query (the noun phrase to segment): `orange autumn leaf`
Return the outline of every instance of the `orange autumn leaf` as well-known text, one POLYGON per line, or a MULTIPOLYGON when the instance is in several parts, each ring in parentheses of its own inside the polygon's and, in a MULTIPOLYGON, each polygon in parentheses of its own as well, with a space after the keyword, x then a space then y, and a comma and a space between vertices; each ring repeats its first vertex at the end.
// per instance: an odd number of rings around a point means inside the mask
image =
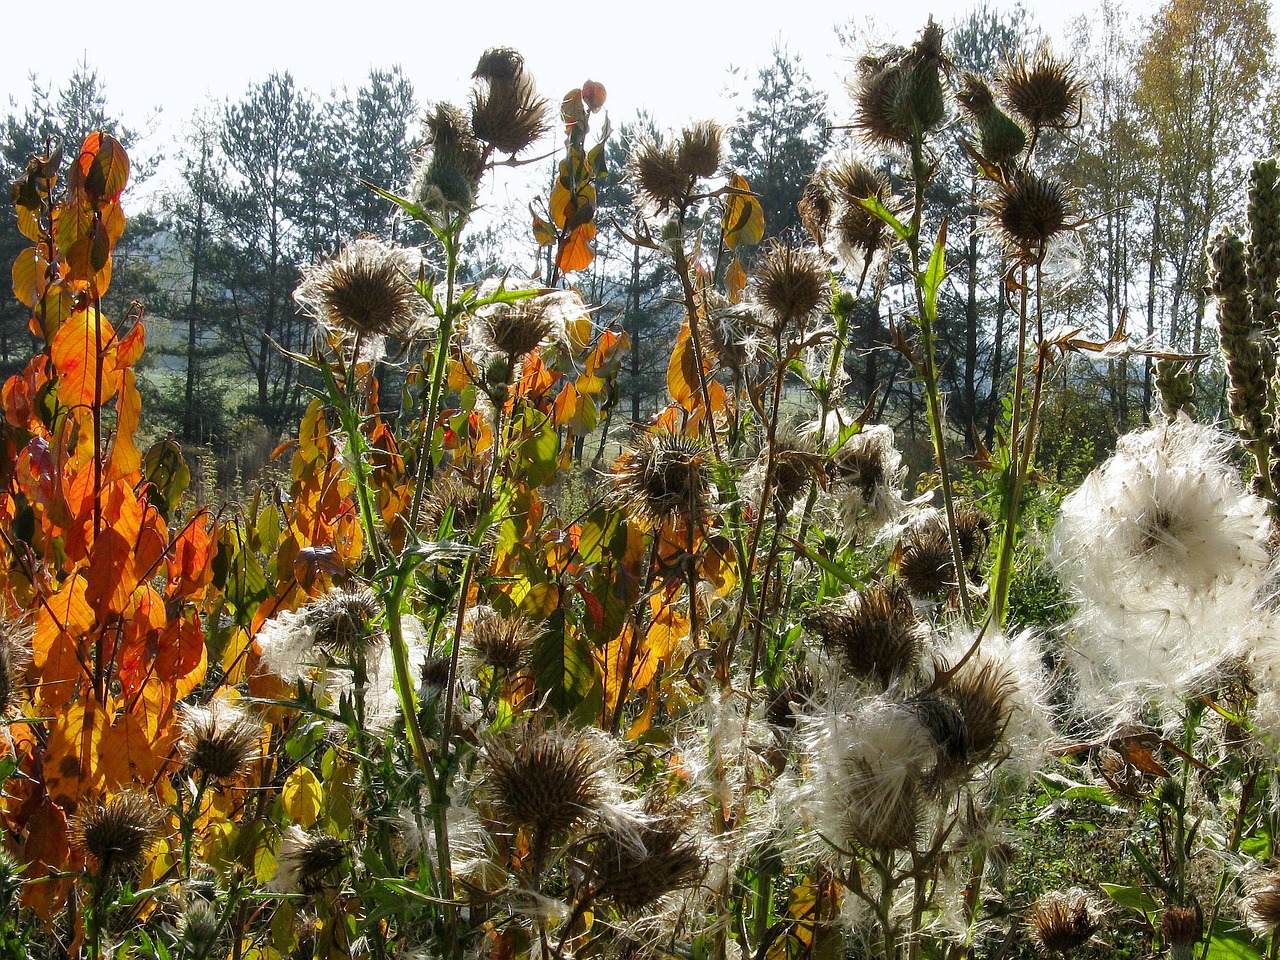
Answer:
POLYGON ((192 597, 198 594, 211 581, 213 574, 212 562, 217 550, 216 541, 212 532, 205 525, 205 515, 202 511, 187 523, 175 539, 167 561, 168 592, 170 596, 192 597))
POLYGON ((83 142, 76 163, 68 170, 68 188, 73 191, 82 191, 90 202, 96 205, 117 201, 127 184, 130 170, 127 154, 119 141, 109 134, 100 131, 90 132, 83 142))
POLYGON ((557 256, 557 265, 562 273, 569 273, 586 269, 594 260, 594 252, 591 247, 591 242, 597 234, 594 222, 586 222, 574 228, 567 238, 562 241, 557 256))
POLYGON ((58 400, 72 409, 92 406, 96 400, 106 402, 115 394, 120 378, 115 366, 114 330, 108 320, 91 307, 74 311, 59 328, 52 341, 50 353, 58 374, 58 400))

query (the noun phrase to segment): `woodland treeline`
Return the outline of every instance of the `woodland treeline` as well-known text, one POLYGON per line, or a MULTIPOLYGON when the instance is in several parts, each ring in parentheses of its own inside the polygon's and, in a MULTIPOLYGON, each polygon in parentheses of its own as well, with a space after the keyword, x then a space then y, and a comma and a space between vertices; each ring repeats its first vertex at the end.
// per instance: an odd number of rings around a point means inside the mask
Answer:
MULTIPOLYGON (((362 182, 400 189, 409 181, 425 109, 404 67, 375 68, 360 82, 322 95, 299 87, 287 72, 273 72, 234 98, 189 118, 176 145, 156 144, 110 108, 109 80, 86 64, 57 87, 34 82, 27 100, 9 99, 0 151, 7 183, 52 139, 74 145, 95 128, 116 133, 135 156, 138 173, 165 183, 143 210, 131 210, 131 230, 116 253, 117 290, 145 302, 150 317, 168 319, 171 333, 144 375, 152 429, 209 451, 227 470, 254 473, 279 438, 292 432, 307 400, 305 375, 285 351, 306 351, 314 327, 291 297, 304 267, 332 254, 346 238, 365 233, 403 244, 429 242, 362 182)), ((1048 276, 1063 289, 1039 322, 1046 331, 1065 325, 1105 342, 1123 329, 1139 347, 1195 357, 1197 404, 1205 416, 1225 410, 1214 320, 1206 303, 1205 247, 1216 230, 1243 208, 1248 163, 1276 149, 1278 108, 1275 46, 1265 0, 1170 0, 1151 19, 1139 20, 1119 4, 1106 3, 1075 24, 1065 45, 1086 101, 1075 127, 1037 148, 1072 191, 1071 214, 1081 226, 1050 252, 1048 276)), ((1000 244, 986 228, 977 162, 957 127, 929 197, 931 216, 949 223, 948 270, 939 308, 940 371, 956 443, 973 450, 994 440, 1015 352, 1000 244)), ((639 215, 627 182, 626 159, 634 144, 665 127, 638 104, 609 103, 615 121, 599 191, 594 262, 577 283, 601 322, 629 335, 630 348, 604 423, 642 420, 660 404, 672 340, 683 318, 674 277, 660 252, 630 243, 639 215)), ((802 236, 799 201, 824 156, 845 139, 846 103, 829 103, 801 62, 781 46, 771 61, 743 73, 739 112, 727 135, 729 164, 747 178, 765 212, 766 236, 802 236)), ((1046 409, 1041 460, 1061 474, 1089 466, 1123 432, 1145 422, 1156 403, 1150 354, 1120 353, 1064 366, 1055 409, 1046 409), (1080 404, 1092 412, 1067 423, 1061 414, 1080 404)), ((861 300, 846 364, 853 398, 871 406, 877 419, 899 424, 909 451, 921 409, 920 387, 893 345, 896 305, 906 298, 908 274, 876 263, 865 278, 885 295, 861 300)), ((1032 14, 986 6, 949 25, 953 72, 992 72, 1003 62, 1035 55, 1042 40, 1032 14)), ((491 210, 472 263, 522 263, 548 283, 551 263, 538 254, 528 209, 491 210)), ((11 301, 0 307, 0 365, 10 374, 33 350, 23 307, 11 301)), ((25 241, 16 230, 0 231, 0 258, 10 262, 25 241)), ((860 49, 861 40, 836 31, 832 48, 860 49)), ((397 389, 394 352, 384 372, 384 390, 397 389)), ((555 157, 531 165, 553 179, 555 157)), ((126 304, 108 302, 111 315, 124 315, 126 304)), ((724 269, 708 252, 707 270, 724 269)))

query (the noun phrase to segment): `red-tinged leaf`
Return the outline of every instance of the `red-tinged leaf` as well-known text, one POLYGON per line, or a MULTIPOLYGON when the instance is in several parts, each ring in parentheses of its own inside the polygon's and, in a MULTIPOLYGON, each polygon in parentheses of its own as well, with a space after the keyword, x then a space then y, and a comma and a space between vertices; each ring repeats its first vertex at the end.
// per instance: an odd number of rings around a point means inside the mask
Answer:
POLYGON ((562 273, 569 273, 586 269, 593 261, 595 256, 590 243, 596 235, 596 227, 594 222, 586 222, 574 228, 570 234, 561 244, 557 257, 557 264, 562 273))
POLYGON ((82 575, 76 574, 65 580, 56 592, 37 607, 33 637, 33 668, 38 679, 38 696, 44 703, 64 703, 74 695, 79 681, 87 675, 84 670, 85 654, 81 649, 83 639, 91 630, 95 622, 94 613, 86 597, 86 583, 82 575))
POLYGON ((562 100, 561 109, 561 118, 569 127, 586 121, 582 92, 581 88, 574 88, 566 93, 562 100))
POLYGON ((87 136, 82 145, 77 162, 68 172, 68 189, 81 189, 90 202, 96 205, 117 200, 127 185, 129 173, 129 163, 126 152, 120 142, 110 135, 96 130, 87 136))
POLYGON ((12 270, 13 292, 18 301, 33 310, 46 289, 48 264, 40 247, 33 246, 23 250, 14 261, 12 270))
POLYGON ((100 510, 107 523, 90 546, 87 576, 86 598, 104 625, 113 615, 122 616, 127 612, 133 592, 138 585, 140 576, 146 574, 147 557, 140 548, 145 545, 151 548, 147 553, 154 553, 154 543, 143 537, 144 506, 137 498, 132 487, 125 482, 115 482, 104 488, 100 510))
MULTIPOLYGON (((213 560, 217 551, 217 543, 211 531, 205 526, 205 513, 200 513, 189 521, 175 540, 168 561, 168 594, 172 597, 195 597, 213 580, 213 560)), ((322 550, 327 548, 308 547, 303 552, 322 550)))
POLYGON ((103 736, 102 777, 106 789, 111 792, 136 784, 149 785, 157 778, 165 764, 166 758, 155 753, 152 739, 134 714, 123 710, 103 736))
POLYGON ((757 244, 763 237, 765 226, 763 210, 757 198, 751 194, 748 182, 741 175, 733 174, 730 179, 722 222, 723 239, 727 248, 735 251, 741 247, 757 244))
POLYGON ((591 113, 596 113, 601 109, 606 101, 607 93, 604 85, 596 81, 588 80, 582 86, 580 92, 582 100, 591 113))
POLYGON ((107 482, 123 480, 133 483, 139 475, 142 462, 142 454, 134 443, 134 437, 141 420, 142 403, 140 394, 135 385, 135 375, 132 369, 124 368, 116 403, 117 425, 106 477, 107 482))
POLYGON ((90 307, 73 313, 58 329, 51 346, 51 355, 59 377, 58 398, 63 404, 72 408, 92 407, 96 400, 104 403, 113 396, 119 382, 119 375, 114 366, 114 331, 107 319, 90 307))
POLYGON ((130 330, 119 342, 116 351, 116 367, 120 369, 133 366, 137 363, 143 354, 145 343, 145 326, 139 321, 130 330))
POLYGON ((567 383, 556 398, 553 404, 553 413, 554 421, 557 427, 563 426, 570 422, 576 414, 580 405, 580 396, 572 383, 567 383))
POLYGON ((56 914, 61 911, 71 888, 72 878, 61 876, 72 866, 73 852, 70 844, 67 817, 62 808, 46 797, 26 821, 26 838, 21 855, 25 869, 21 892, 22 904, 34 910, 46 924, 51 924, 56 914))

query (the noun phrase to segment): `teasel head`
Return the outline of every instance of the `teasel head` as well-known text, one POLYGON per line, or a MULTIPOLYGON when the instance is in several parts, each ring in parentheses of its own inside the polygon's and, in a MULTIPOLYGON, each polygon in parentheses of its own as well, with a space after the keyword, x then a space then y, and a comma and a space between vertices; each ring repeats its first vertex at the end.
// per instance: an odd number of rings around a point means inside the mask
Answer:
POLYGON ((1043 44, 1030 59, 1022 55, 1005 67, 999 80, 1002 91, 1010 106, 1035 132, 1045 128, 1062 129, 1074 126, 1079 120, 1082 107, 1082 95, 1084 87, 1072 65, 1055 57, 1043 44))
POLYGON ((701 121, 683 129, 680 141, 676 148, 677 165, 682 174, 690 180, 705 179, 713 177, 718 173, 721 161, 723 133, 721 127, 713 121, 701 121))
POLYGON ((348 853, 348 845, 340 839, 322 831, 304 831, 294 824, 286 832, 277 855, 277 872, 268 885, 271 890, 283 893, 298 892, 309 895, 319 894, 325 889, 334 870, 342 864, 348 853))
POLYGON ((670 208, 687 202, 692 190, 694 179, 682 164, 677 144, 665 144, 656 139, 646 139, 637 146, 631 155, 628 166, 628 176, 638 200, 657 214, 666 213, 670 208))
POLYGON ((26 670, 29 661, 33 628, 30 621, 14 619, 0 616, 0 718, 19 702, 19 691, 23 687, 26 670))
POLYGON ((1203 937, 1203 915, 1198 903, 1188 906, 1169 906, 1162 912, 1160 928, 1161 936, 1168 949, 1170 960, 1191 960, 1195 947, 1203 937))
POLYGON ((622 507, 634 519, 654 526, 678 518, 688 522, 700 522, 708 510, 710 501, 710 466, 706 450, 698 440, 662 431, 645 431, 640 436, 635 449, 621 455, 614 463, 612 477, 614 493, 622 507))
POLYGON ((534 621, 520 615, 506 616, 487 606, 472 607, 468 624, 469 639, 477 661, 499 674, 508 676, 517 672, 527 663, 533 644, 544 631, 534 621))
POLYGON ((243 774, 251 762, 262 752, 263 728, 240 707, 222 699, 215 699, 207 707, 184 706, 181 715, 182 736, 179 745, 181 756, 188 766, 215 781, 230 781, 243 774))
POLYGON ((790 332, 804 329, 811 318, 830 303, 831 281, 826 265, 816 251, 774 242, 767 247, 755 273, 755 298, 762 308, 776 337, 785 340, 790 332))
POLYGON ((960 90, 956 94, 957 100, 974 121, 977 135, 976 148, 979 155, 989 163, 999 165, 1011 164, 1020 157, 1027 144, 1027 135, 1020 125, 997 105, 991 89, 983 78, 970 72, 965 74, 960 90))
POLYGON ((845 601, 816 608, 808 613, 802 621, 804 627, 820 637, 824 646, 848 674, 861 680, 874 683, 882 690, 908 678, 919 662, 924 640, 925 627, 916 615, 907 592, 895 585, 876 584, 848 597, 845 601))
POLYGON ((375 622, 384 609, 376 594, 369 588, 346 589, 334 589, 305 607, 307 623, 313 632, 315 645, 336 660, 351 663, 362 657, 386 638, 375 622))
POLYGON ((417 170, 411 190, 412 199, 425 209, 469 215, 474 205, 477 192, 484 173, 484 148, 476 138, 467 117, 454 105, 442 101, 425 117, 426 139, 430 154, 417 170))
POLYGON ((477 139, 490 145, 499 152, 513 156, 523 152, 550 130, 547 99, 538 97, 533 79, 525 70, 523 57, 512 48, 492 48, 482 55, 472 76, 477 81, 472 93, 471 112, 472 129, 477 139))
POLYGON ((495 818, 513 830, 522 829, 530 833, 536 846, 545 844, 596 814, 606 797, 604 762, 597 748, 583 731, 545 730, 531 724, 507 732, 489 742, 483 749, 483 782, 486 794, 493 805, 495 818))
MULTIPOLYGON (((491 352, 517 360, 537 349, 553 332, 558 314, 550 308, 553 299, 545 296, 536 296, 490 306, 472 317, 470 332, 478 345, 491 352)), ((514 368, 510 368, 509 377, 514 378, 514 368)))
POLYGON ((909 51, 898 51, 885 56, 864 58, 859 67, 859 79, 853 92, 857 110, 856 124, 868 140, 886 146, 907 146, 922 139, 941 124, 946 115, 946 100, 942 85, 942 71, 950 67, 942 51, 942 29, 931 18, 917 42, 909 51))
POLYGON ((668 895, 697 883, 705 870, 700 844, 685 817, 671 814, 647 815, 638 822, 621 821, 608 824, 594 839, 591 872, 596 895, 614 904, 626 915, 651 909, 668 895))
POLYGON ((105 803, 84 807, 71 822, 71 841, 92 859, 100 877, 136 874, 142 867, 149 848, 158 839, 162 824, 160 811, 152 800, 132 791, 124 791, 111 796, 105 803))
POLYGON ((1072 888, 1064 891, 1055 891, 1045 894, 1032 904, 1028 920, 1033 939, 1041 951, 1048 956, 1060 956, 1069 954, 1088 943, 1100 928, 1101 910, 1096 900, 1081 888, 1072 888))
POLYGON ((293 298, 325 327, 351 337, 378 337, 399 335, 425 319, 425 303, 414 284, 421 260, 417 252, 391 246, 373 237, 360 237, 342 248, 333 258, 305 269, 293 298))
POLYGON ((1061 180, 1031 172, 1014 173, 998 186, 989 208, 999 234, 1010 248, 1029 262, 1038 263, 1043 260, 1049 241, 1070 228, 1072 200, 1069 189, 1061 180))
POLYGON ((796 727, 800 714, 798 707, 812 699, 815 689, 814 677, 805 670, 796 670, 777 689, 771 690, 765 705, 764 715, 766 722, 775 727, 790 730, 796 727))
POLYGON ((1016 680, 1010 668, 979 652, 952 673, 950 664, 942 662, 935 665, 935 674, 947 673, 946 683, 941 692, 963 717, 966 730, 968 757, 970 764, 979 764, 990 758, 1003 741, 1012 714, 1016 680))
POLYGON ((897 238, 886 223, 866 208, 861 201, 871 198, 878 200, 882 206, 892 211, 896 205, 887 179, 859 160, 847 157, 824 172, 829 192, 834 202, 833 237, 838 255, 850 265, 859 265, 865 270, 877 253, 890 248, 897 238))

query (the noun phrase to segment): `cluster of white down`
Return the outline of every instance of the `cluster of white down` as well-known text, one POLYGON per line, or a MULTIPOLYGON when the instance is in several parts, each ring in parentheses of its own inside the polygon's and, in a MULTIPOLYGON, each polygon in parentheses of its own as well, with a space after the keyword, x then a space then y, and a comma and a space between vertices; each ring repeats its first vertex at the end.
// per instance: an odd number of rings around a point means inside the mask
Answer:
POLYGON ((1083 705, 1105 714, 1129 696, 1176 701, 1186 696, 1192 678, 1228 658, 1242 658, 1257 652, 1259 638, 1272 632, 1260 605, 1269 578, 1271 525, 1265 501, 1247 493, 1229 458, 1233 442, 1219 430, 1180 417, 1120 439, 1115 453, 1064 500, 1053 538, 1051 559, 1078 606, 1068 628, 1068 647, 1079 673, 1083 705))

